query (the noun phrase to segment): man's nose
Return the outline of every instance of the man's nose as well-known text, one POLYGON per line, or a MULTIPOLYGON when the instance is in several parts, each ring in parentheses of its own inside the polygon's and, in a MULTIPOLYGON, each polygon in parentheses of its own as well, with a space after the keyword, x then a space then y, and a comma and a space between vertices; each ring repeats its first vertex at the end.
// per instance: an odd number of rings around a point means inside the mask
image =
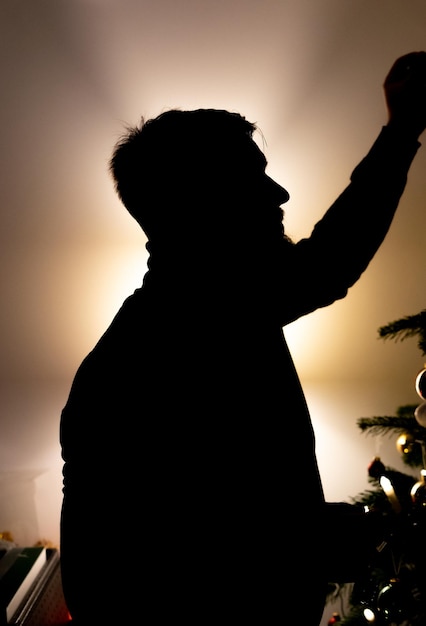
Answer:
POLYGON ((274 200, 280 205, 285 203, 289 200, 290 196, 287 190, 284 188, 271 178, 267 175, 267 185, 269 193, 273 196, 274 200))

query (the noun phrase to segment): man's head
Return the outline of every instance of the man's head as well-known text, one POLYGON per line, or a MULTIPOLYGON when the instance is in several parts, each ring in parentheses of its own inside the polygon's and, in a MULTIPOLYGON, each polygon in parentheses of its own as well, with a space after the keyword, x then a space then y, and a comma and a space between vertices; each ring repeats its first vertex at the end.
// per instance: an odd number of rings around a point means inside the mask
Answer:
POLYGON ((206 218, 209 209, 214 209, 215 213, 223 211, 220 217, 230 224, 245 217, 237 210, 256 200, 253 185, 262 178, 264 191, 274 196, 274 203, 277 207, 288 199, 288 193, 265 175, 266 159, 252 137, 258 127, 239 114, 217 109, 178 110, 173 109, 129 129, 115 147, 110 163, 110 169, 118 195, 128 210, 150 238, 162 233, 167 227, 177 223, 189 224, 206 218))

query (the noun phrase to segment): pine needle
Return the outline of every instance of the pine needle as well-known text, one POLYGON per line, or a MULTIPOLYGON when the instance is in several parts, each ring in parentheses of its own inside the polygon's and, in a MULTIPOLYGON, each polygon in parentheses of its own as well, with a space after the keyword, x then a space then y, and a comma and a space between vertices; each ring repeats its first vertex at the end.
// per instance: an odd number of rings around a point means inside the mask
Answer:
POLYGON ((418 314, 404 317, 379 328, 378 332, 380 338, 387 339, 389 338, 402 341, 409 337, 418 336, 418 345, 423 355, 426 355, 426 308, 418 314))

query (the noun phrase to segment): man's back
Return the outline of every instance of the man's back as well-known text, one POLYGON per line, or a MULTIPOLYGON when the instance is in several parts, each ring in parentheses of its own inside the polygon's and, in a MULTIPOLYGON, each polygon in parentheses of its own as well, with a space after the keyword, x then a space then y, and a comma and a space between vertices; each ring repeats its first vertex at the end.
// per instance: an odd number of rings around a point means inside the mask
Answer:
MULTIPOLYGON (((286 537, 300 533, 300 511, 290 517, 287 510, 305 484, 310 484, 312 502, 322 498, 316 464, 312 465, 313 436, 304 401, 279 327, 257 324, 255 317, 230 299, 213 308, 210 315, 201 305, 203 288, 168 308, 165 284, 148 275, 145 285, 126 301, 110 327, 79 368, 62 419, 65 492, 62 537, 62 556, 70 607, 78 618, 81 605, 90 607, 90 596, 85 599, 85 573, 79 572, 79 587, 70 590, 67 580, 76 565, 76 554, 82 537, 96 537, 96 547, 91 549, 98 578, 107 577, 111 561, 137 560, 141 565, 144 602, 171 620, 181 603, 183 616, 194 610, 194 625, 206 611, 214 623, 226 611, 234 614, 236 619, 273 609, 272 590, 284 581, 282 569, 289 548, 286 537), (307 457, 296 482, 292 479, 295 458, 289 450, 289 437, 298 443, 299 453, 307 457), (283 419, 283 404, 292 408, 292 433, 283 419), (113 547, 107 551, 99 547, 108 543, 113 547)), ((129 561, 120 575, 120 585, 133 587, 133 572, 129 561)), ((91 569, 86 586, 93 594, 91 569)))

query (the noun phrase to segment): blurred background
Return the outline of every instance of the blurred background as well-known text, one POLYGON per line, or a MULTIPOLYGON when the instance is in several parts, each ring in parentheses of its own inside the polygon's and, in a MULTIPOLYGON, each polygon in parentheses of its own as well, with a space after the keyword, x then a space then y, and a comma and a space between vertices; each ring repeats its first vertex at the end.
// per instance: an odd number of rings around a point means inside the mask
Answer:
MULTIPOLYGON (((18 542, 29 543, 44 538, 58 544, 61 494, 61 462, 59 446, 59 419, 77 366, 102 333, 125 297, 141 284, 146 267, 145 237, 117 199, 108 172, 108 159, 125 126, 170 108, 220 107, 239 112, 258 124, 264 135, 269 174, 290 191, 291 199, 285 206, 285 230, 295 239, 308 235, 319 218, 347 184, 352 170, 369 149, 386 120, 382 83, 397 56, 426 48, 426 3, 422 0, 183 0, 1 0, 0 5, 1 126, 0 211, 1 262, 0 465, 0 530, 10 530, 18 542)), ((345 500, 367 487, 367 465, 377 453, 385 463, 398 468, 401 464, 393 439, 385 444, 359 432, 357 418, 393 414, 399 405, 419 403, 413 382, 424 361, 414 338, 396 342, 378 338, 378 327, 426 308, 424 274, 426 259, 426 151, 422 146, 411 169, 407 188, 387 239, 363 277, 344 300, 290 325, 286 333, 306 394, 318 440, 318 457, 328 500, 345 500)), ((295 454, 295 481, 299 459, 290 421, 284 428, 283 452, 295 454)), ((122 529, 112 530, 126 536, 125 519, 122 529)))

